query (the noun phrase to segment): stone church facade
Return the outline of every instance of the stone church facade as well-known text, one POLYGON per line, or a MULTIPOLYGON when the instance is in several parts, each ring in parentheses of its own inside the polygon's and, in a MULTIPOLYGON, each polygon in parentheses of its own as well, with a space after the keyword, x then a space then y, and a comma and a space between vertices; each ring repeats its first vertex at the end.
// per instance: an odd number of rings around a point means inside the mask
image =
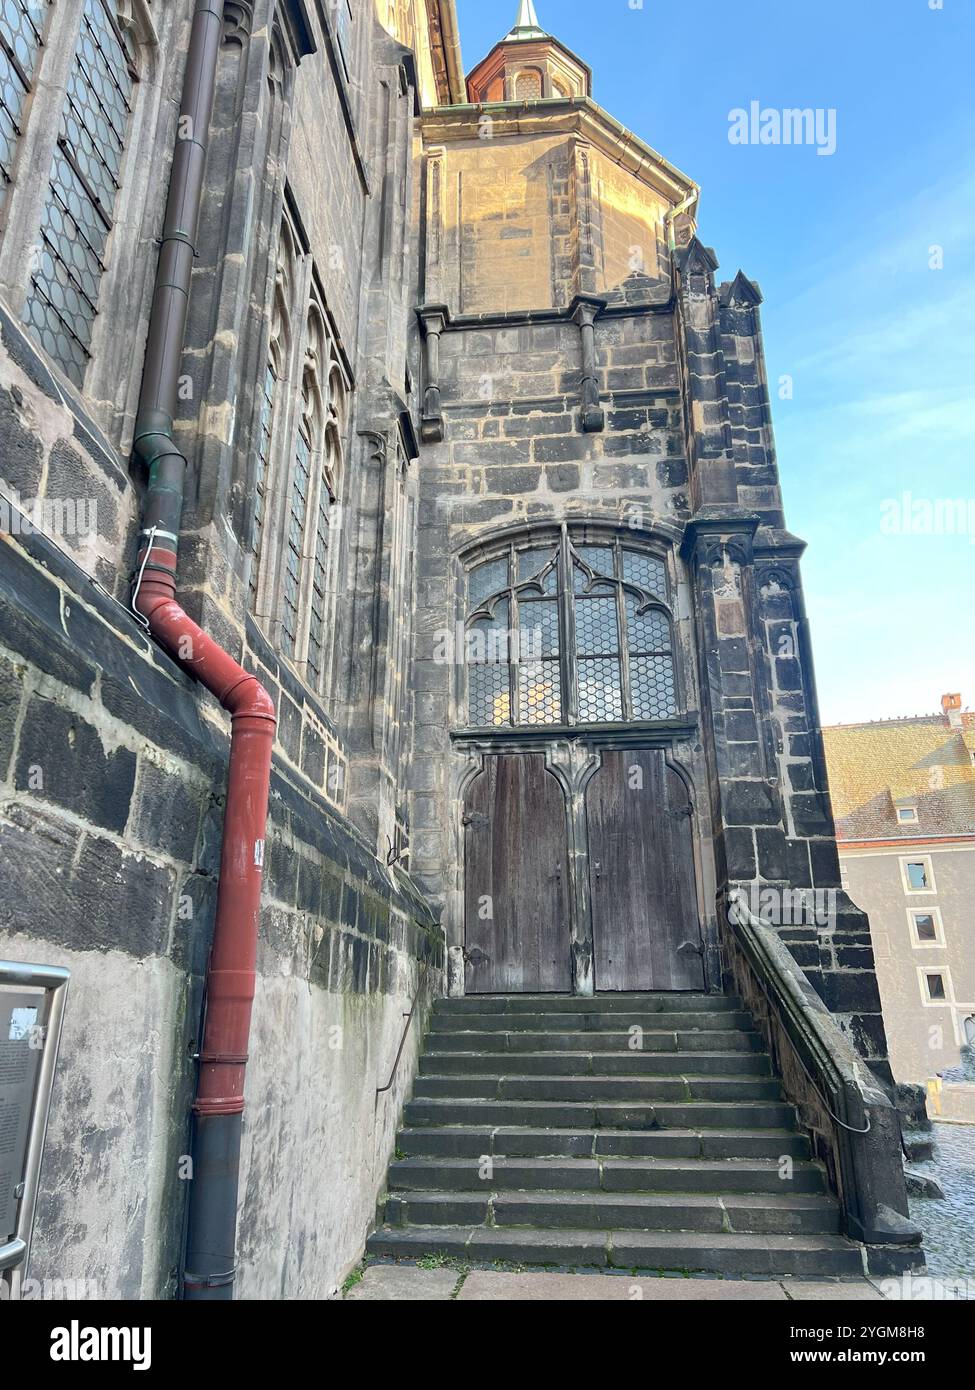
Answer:
MULTIPOLYGON (((241 1297, 327 1297, 360 1256, 417 1064, 422 1020, 441 995, 718 991, 732 983, 763 1018, 774 1056, 851 1217, 849 1231, 874 1250, 906 1238, 885 1040, 867 920, 841 892, 799 567, 803 544, 785 528, 765 374, 758 285, 740 272, 725 280, 697 232, 698 187, 593 101, 591 71, 522 5, 514 30, 464 78, 452 0, 227 0, 222 25, 173 435, 187 461, 177 586, 187 614, 263 684, 277 711, 239 1189, 238 1288, 241 1297), (729 927, 730 898, 746 886, 832 904, 829 915, 775 923, 795 976, 729 927), (844 1094, 875 1107, 871 1157, 851 1152, 814 1058, 844 1094), (643 906, 652 897, 657 930, 647 939, 643 906)), ((229 730, 218 704, 149 635, 131 597, 149 554, 139 536, 147 476, 134 451, 138 403, 193 5, 130 0, 12 0, 3 21, 0 223, 0 465, 6 521, 0 541, 0 957, 69 966, 72 977, 32 1260, 37 1277, 93 1280, 103 1297, 170 1297, 178 1287, 194 1067, 220 864, 229 730)))

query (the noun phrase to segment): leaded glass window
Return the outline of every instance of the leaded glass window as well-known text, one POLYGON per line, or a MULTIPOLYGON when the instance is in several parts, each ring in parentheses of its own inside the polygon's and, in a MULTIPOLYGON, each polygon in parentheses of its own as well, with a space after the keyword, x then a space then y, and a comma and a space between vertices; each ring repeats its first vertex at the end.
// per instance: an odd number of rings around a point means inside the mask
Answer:
POLYGON ((31 90, 40 52, 48 0, 3 0, 0 12, 0 208, 6 198, 7 191, 13 179, 13 167, 17 146, 23 131, 23 114, 27 97, 31 90))
POLYGON ((82 385, 88 361, 107 241, 111 232, 136 73, 109 0, 86 0, 50 175, 47 198, 42 218, 40 251, 22 316, 47 352, 76 385, 82 385))
POLYGON ((331 354, 331 341, 319 305, 314 301, 308 316, 300 423, 291 491, 288 542, 284 566, 282 638, 285 654, 306 667, 309 685, 321 692, 326 670, 330 627, 333 557, 346 404, 344 379, 331 354))
POLYGON ((310 421, 304 415, 298 432, 289 509, 287 542, 284 565, 284 610, 282 626, 282 642, 285 655, 295 658, 300 602, 300 589, 304 532, 311 472, 312 443, 310 421))
POLYGON ((581 542, 567 531, 547 543, 517 543, 468 569, 464 664, 467 675, 468 723, 473 727, 536 726, 559 724, 603 724, 662 721, 676 717, 679 710, 667 573, 664 561, 653 553, 617 540, 581 542))
POLYGON ((328 582, 334 505, 336 501, 333 482, 339 453, 338 439, 334 431, 330 430, 327 438, 325 459, 319 486, 309 634, 308 663, 311 682, 317 690, 321 685, 326 625, 325 621, 328 608, 328 582))
POLYGON ((267 503, 267 491, 269 476, 277 378, 274 361, 268 361, 261 390, 257 438, 257 465, 255 475, 254 513, 253 528, 253 562, 251 567, 250 584, 251 608, 256 606, 267 503))
POLYGON ((536 69, 527 69, 518 74, 515 85, 515 99, 520 100, 536 100, 542 97, 542 73, 536 69))
POLYGON ((290 356, 293 342, 292 319, 296 249, 290 225, 285 217, 281 224, 275 270, 270 331, 264 374, 258 389, 256 433, 257 454, 254 481, 252 556, 249 586, 252 611, 258 612, 262 579, 266 568, 265 537, 268 509, 273 506, 276 475, 281 452, 281 417, 287 418, 287 383, 291 371, 290 356))

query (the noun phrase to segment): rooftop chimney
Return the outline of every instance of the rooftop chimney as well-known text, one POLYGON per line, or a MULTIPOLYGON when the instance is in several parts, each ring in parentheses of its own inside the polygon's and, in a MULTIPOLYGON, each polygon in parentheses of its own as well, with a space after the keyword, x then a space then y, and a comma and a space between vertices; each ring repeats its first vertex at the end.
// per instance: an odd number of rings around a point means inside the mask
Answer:
POLYGON ((962 698, 960 694, 954 693, 944 694, 941 702, 943 713, 947 718, 951 727, 958 728, 963 727, 962 712, 962 698))

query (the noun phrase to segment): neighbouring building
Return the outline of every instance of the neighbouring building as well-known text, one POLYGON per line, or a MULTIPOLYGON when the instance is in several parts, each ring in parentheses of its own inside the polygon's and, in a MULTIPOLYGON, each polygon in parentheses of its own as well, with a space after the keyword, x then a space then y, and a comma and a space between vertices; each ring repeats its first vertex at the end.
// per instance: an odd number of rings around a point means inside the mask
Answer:
MULTIPOLYGON (((4 516, 0 553, 0 958, 68 966, 72 974, 33 1251, 36 1277, 92 1281, 102 1297, 170 1297, 179 1287, 191 1104, 219 876, 227 783, 228 719, 193 677, 194 651, 167 656, 132 606, 180 541, 178 592, 187 614, 263 684, 278 713, 268 825, 252 856, 264 879, 239 1191, 238 1288, 243 1297, 327 1297, 361 1256, 417 1068, 423 1026, 442 996, 557 993, 577 1007, 595 993, 745 994, 769 1054, 710 1084, 744 1104, 750 1150, 772 1164, 781 1081, 801 1123, 788 1151, 813 1154, 841 1204, 779 1213, 786 1273, 797 1221, 826 1222, 824 1259, 863 1265, 836 1223, 886 1269, 914 1261, 869 921, 842 893, 800 576, 801 541, 786 528, 773 440, 757 284, 741 271, 719 280, 717 255, 697 238, 698 186, 594 101, 592 72, 522 2, 514 29, 464 79, 453 0, 222 0, 76 0, 8 0, 0 20, 0 455, 4 516), (207 151, 200 232, 178 225, 165 237, 163 267, 193 251, 175 417, 156 426, 186 462, 181 516, 171 532, 139 520, 147 494, 166 492, 135 428, 141 390, 168 342, 153 292, 171 168, 188 180, 207 151), (784 919, 764 944, 730 924, 729 895, 754 888, 834 894, 830 921, 784 919), (180 118, 188 47, 221 16, 211 116, 204 131, 180 118)), ((716 1108, 726 1130, 733 1149, 742 1112, 716 1108)), ((659 1129, 651 1108, 627 1123, 659 1129)))
POLYGON ((869 914, 892 1068, 897 1081, 926 1085, 931 1115, 975 1122, 975 736, 975 713, 963 709, 960 694, 945 694, 941 713, 823 729, 844 884, 854 902, 869 914))

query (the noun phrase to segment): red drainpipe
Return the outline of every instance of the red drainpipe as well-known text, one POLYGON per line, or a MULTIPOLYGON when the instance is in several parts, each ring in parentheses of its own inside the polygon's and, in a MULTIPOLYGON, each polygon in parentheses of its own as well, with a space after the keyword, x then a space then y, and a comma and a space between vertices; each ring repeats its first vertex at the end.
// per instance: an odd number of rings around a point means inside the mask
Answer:
POLYGON ((232 716, 231 744, 214 936, 207 970, 205 1013, 193 1115, 192 1169, 182 1292, 187 1300, 228 1300, 233 1297, 239 1162, 246 1067, 253 999, 266 824, 276 713, 269 693, 187 615, 175 599, 178 544, 186 460, 174 441, 173 427, 221 35, 221 16, 208 0, 196 0, 149 331, 133 450, 150 469, 132 603, 158 641, 232 716))

